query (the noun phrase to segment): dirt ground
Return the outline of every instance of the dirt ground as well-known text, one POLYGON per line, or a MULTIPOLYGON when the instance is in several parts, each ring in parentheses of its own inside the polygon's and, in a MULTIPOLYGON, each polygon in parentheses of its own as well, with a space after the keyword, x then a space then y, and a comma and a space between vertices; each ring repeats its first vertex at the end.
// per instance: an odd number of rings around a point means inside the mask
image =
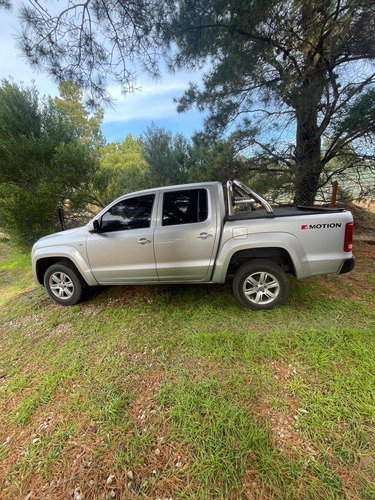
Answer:
POLYGON ((361 201, 355 201, 351 203, 338 203, 337 206, 343 208, 352 212, 354 220, 354 239, 361 240, 361 241, 366 240, 375 242, 375 200, 365 200, 361 201))

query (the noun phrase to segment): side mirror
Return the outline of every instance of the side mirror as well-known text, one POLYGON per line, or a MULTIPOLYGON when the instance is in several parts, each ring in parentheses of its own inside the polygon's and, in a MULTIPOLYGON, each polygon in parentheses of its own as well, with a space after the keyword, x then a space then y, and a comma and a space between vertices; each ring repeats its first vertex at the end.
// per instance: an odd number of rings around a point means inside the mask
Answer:
POLYGON ((88 231, 91 233, 99 233, 100 231, 100 225, 98 220, 96 219, 89 223, 88 231))

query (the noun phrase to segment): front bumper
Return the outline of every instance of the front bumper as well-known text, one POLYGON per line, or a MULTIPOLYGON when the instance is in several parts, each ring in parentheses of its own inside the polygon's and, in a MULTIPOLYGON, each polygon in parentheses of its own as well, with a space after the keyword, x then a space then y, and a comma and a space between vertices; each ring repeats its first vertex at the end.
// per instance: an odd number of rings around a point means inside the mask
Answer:
POLYGON ((340 274, 342 274, 350 272, 354 269, 356 261, 356 259, 353 255, 352 257, 343 261, 340 268, 338 272, 340 274))

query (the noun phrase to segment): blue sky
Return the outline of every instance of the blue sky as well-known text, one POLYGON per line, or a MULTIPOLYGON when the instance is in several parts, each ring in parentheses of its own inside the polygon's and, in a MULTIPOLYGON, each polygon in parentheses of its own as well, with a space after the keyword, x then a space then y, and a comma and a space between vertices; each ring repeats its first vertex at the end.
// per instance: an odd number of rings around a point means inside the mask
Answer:
MULTIPOLYGON (((135 93, 123 97, 118 86, 109 86, 109 90, 114 99, 114 109, 106 108, 102 130, 108 142, 121 141, 129 132, 138 137, 153 122, 158 126, 167 128, 175 133, 182 133, 189 137, 196 131, 202 129, 203 125, 204 114, 194 110, 178 115, 173 98, 181 96, 189 81, 200 82, 200 74, 180 72, 173 75, 165 73, 160 80, 153 81, 144 74, 140 75, 137 81, 137 86, 142 88, 135 93)), ((27 87, 34 81, 40 93, 54 96, 58 95, 57 87, 48 75, 34 70, 27 64, 17 48, 14 37, 18 28, 18 22, 14 12, 0 11, 0 79, 12 77, 16 83, 23 82, 27 87)))
POLYGON ((194 110, 179 114, 176 110, 176 104, 173 99, 182 95, 189 81, 195 76, 195 81, 199 81, 199 75, 185 74, 180 73, 176 75, 165 75, 161 80, 151 81, 144 76, 138 79, 138 84, 142 89, 132 94, 122 96, 119 87, 110 85, 108 89, 115 101, 115 107, 106 109, 104 122, 102 128, 104 135, 111 140, 121 140, 129 131, 134 135, 140 135, 153 122, 158 126, 190 136, 196 131, 201 129, 203 125, 204 114, 194 110))

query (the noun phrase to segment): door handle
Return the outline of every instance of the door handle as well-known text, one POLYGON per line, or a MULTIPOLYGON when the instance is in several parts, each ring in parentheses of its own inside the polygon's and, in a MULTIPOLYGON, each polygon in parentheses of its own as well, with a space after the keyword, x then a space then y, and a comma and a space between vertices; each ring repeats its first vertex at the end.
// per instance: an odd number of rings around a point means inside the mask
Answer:
POLYGON ((138 240, 137 243, 137 244, 141 244, 144 245, 148 243, 151 243, 151 240, 149 240, 146 238, 142 238, 138 240))
POLYGON ((197 238, 205 240, 206 239, 212 237, 212 234, 204 232, 203 232, 198 236, 197 237, 197 238))

